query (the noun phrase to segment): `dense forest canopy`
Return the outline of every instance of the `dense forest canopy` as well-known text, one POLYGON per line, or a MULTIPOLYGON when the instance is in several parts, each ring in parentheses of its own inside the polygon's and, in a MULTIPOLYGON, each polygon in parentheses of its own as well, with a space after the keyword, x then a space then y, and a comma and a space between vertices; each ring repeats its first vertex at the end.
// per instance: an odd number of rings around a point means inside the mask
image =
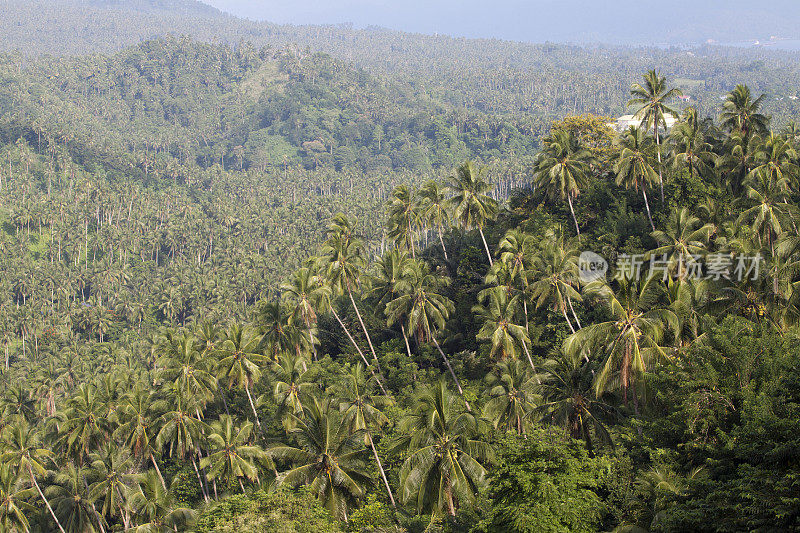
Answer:
MULTIPOLYGON (((0 55, 0 497, 0 532, 214 531, 483 532, 793 531, 800 529, 800 387, 798 242, 800 151, 792 76, 798 65, 788 53, 767 57, 712 48, 691 52, 483 42, 336 27, 294 28, 252 23, 250 39, 237 31, 246 24, 191 3, 93 3, 81 14, 62 3, 64 18, 116 14, 107 24, 130 28, 110 45, 102 30, 65 40, 60 55, 21 50, 0 55), (177 13, 192 21, 225 20, 233 29, 217 44, 170 36, 124 45, 165 27, 177 13), (625 111, 636 115, 631 127, 618 131, 608 124, 625 111)), ((10 2, 22 27, 45 15, 10 2)))

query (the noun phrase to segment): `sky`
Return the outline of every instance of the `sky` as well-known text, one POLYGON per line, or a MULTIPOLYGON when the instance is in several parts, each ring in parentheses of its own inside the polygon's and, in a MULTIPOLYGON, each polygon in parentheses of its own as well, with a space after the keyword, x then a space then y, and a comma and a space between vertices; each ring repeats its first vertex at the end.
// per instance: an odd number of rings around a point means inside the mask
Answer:
POLYGON ((497 38, 533 42, 636 42, 652 44, 664 42, 702 42, 709 38, 718 40, 763 39, 772 35, 800 38, 800 0, 644 0, 311 0, 203 0, 208 4, 235 15, 278 23, 307 24, 354 23, 358 28, 372 25, 413 32, 446 34, 456 36, 497 38))

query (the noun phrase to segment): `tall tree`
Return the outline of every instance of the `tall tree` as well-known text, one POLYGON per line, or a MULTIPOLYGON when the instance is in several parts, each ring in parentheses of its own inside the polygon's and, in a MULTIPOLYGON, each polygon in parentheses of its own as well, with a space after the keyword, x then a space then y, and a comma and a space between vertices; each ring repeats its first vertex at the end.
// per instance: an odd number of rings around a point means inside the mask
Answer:
POLYGON ((456 169, 455 175, 449 178, 447 185, 453 196, 449 201, 452 208, 454 218, 459 222, 464 229, 477 228, 481 236, 489 263, 494 264, 483 230, 484 225, 496 216, 498 209, 497 201, 488 195, 494 187, 485 179, 486 167, 477 168, 473 162, 468 161, 456 169))
POLYGON ((580 146, 578 139, 569 131, 563 130, 556 130, 543 140, 544 147, 537 157, 535 169, 535 185, 542 190, 545 195, 554 201, 567 201, 576 229, 576 233, 580 236, 580 230, 574 209, 573 202, 588 183, 588 174, 593 158, 589 151, 580 146))
POLYGON ((655 228, 646 191, 647 187, 655 182, 658 177, 652 166, 652 155, 654 147, 650 138, 641 128, 632 127, 617 139, 617 144, 619 151, 615 159, 614 169, 617 185, 623 186, 627 189, 641 190, 645 205, 648 219, 653 232, 655 228))
POLYGON ((641 128, 652 128, 656 144, 656 151, 658 163, 658 173, 662 205, 664 201, 663 174, 662 169, 660 128, 667 129, 666 117, 669 115, 677 119, 680 114, 667 104, 671 100, 683 94, 679 88, 667 88, 666 79, 655 70, 650 70, 643 76, 644 84, 633 84, 630 91, 632 98, 628 101, 628 106, 637 106, 635 117, 641 120, 641 128))

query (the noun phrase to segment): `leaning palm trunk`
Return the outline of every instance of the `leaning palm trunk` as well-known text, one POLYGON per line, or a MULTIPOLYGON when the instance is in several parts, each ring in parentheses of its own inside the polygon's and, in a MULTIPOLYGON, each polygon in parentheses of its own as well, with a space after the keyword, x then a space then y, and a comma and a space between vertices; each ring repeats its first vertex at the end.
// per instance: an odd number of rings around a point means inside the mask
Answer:
POLYGON ((578 329, 582 329, 582 326, 577 316, 572 303, 571 299, 568 295, 567 297, 567 301, 572 314, 575 321, 577 325, 578 329))
POLYGON ((391 503, 394 509, 396 507, 396 503, 383 467, 375 447, 374 442, 369 432, 367 432, 367 438, 380 472, 386 488, 391 503))
POLYGON ((387 394, 381 381, 374 371, 371 365, 370 365, 362 351, 339 316, 333 308, 331 308, 331 312, 346 334, 351 343, 353 344, 366 367, 375 378, 377 383, 384 395, 387 394))
POLYGON ((260 432, 262 428, 261 423, 256 410, 249 388, 249 384, 245 382, 245 388, 248 399, 259 430, 260 432))
POLYGON ((407 353, 410 359, 413 359, 411 352, 407 334, 404 326, 401 322, 401 327, 402 333, 405 343, 407 349, 407 353))
MULTIPOLYGON (((658 128, 658 122, 657 119, 654 123, 654 132, 656 143, 656 147, 658 164, 661 201, 663 207, 665 197, 664 196, 664 188, 662 170, 662 162, 660 146, 660 138, 658 128)), ((648 210, 649 213, 649 207, 648 210)), ((652 220, 651 223, 652 226, 652 220)))
POLYGON ((40 496, 43 500, 48 510, 58 527, 61 533, 66 533, 60 522, 56 516, 52 508, 41 489, 36 480, 32 468, 29 463, 28 468, 30 477, 32 482, 36 488, 40 496))
POLYGON ((571 194, 568 194, 567 197, 568 203, 570 210, 575 226, 577 235, 580 235, 580 231, 577 219, 574 210, 571 194))
POLYGON ((542 384, 541 383, 539 376, 534 364, 527 345, 524 340, 521 343, 523 347, 524 351, 534 373, 535 378, 538 384, 542 384))
POLYGON ((166 490, 167 488, 165 481, 155 458, 151 451, 149 457, 156 471, 161 483, 163 488, 166 490))
POLYGON ((445 261, 449 261, 448 256, 445 245, 443 240, 443 236, 441 227, 439 224, 438 229, 438 234, 441 246, 442 246, 445 261))
POLYGON ((375 361, 376 367, 380 373, 380 365, 373 345, 371 339, 360 312, 357 306, 351 291, 348 287, 348 294, 361 326, 363 330, 372 354, 375 361))
POLYGON ((444 353, 436 339, 432 337, 433 341, 439 352, 443 358, 451 376, 453 379, 460 394, 464 400, 465 405, 468 412, 472 412, 471 408, 468 402, 464 397, 464 393, 462 388, 460 382, 455 374, 451 365, 445 353, 444 353))
POLYGON ((651 212, 648 200, 644 186, 642 186, 642 191, 644 202, 645 202, 646 210, 649 222, 653 231, 656 232, 655 228, 651 214, 651 212))
POLYGON ((478 230, 482 239, 483 243, 487 256, 489 260, 490 266, 493 266, 493 261, 488 245, 481 227, 479 226, 478 225, 478 230))

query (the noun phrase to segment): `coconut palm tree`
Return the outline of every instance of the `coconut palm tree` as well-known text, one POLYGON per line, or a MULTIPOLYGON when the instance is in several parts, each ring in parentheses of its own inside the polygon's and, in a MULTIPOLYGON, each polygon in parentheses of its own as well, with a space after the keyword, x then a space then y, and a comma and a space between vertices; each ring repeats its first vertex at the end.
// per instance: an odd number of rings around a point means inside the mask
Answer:
POLYGON ((567 201, 576 229, 576 233, 580 236, 580 230, 574 209, 573 202, 588 183, 588 173, 594 160, 590 151, 581 147, 579 141, 569 130, 556 130, 543 140, 544 147, 537 157, 535 171, 535 186, 543 190, 545 195, 553 201, 567 201))
POLYGON ((407 185, 399 185, 393 191, 387 206, 389 229, 388 236, 394 240, 395 245, 411 251, 412 257, 416 258, 416 252, 415 237, 421 222, 420 204, 413 191, 407 185))
POLYGON ((210 454, 201 460, 200 466, 204 469, 209 468, 209 478, 213 480, 219 479, 229 482, 237 480, 243 494, 245 491, 243 478, 256 483, 259 479, 259 465, 268 463, 267 456, 262 448, 251 443, 251 439, 253 432, 253 424, 247 420, 238 427, 230 415, 222 415, 219 419, 211 424, 211 430, 208 436, 208 443, 210 447, 210 454))
POLYGON ((66 533, 62 525, 36 479, 37 475, 44 475, 47 471, 45 464, 54 459, 51 451, 43 447, 39 435, 32 429, 24 418, 16 417, 14 421, 3 429, 0 458, 1 464, 10 465, 21 476, 27 476, 29 480, 42 500, 61 533, 66 533))
POLYGON ((687 207, 672 211, 665 231, 656 231, 651 234, 659 247, 647 253, 649 257, 666 257, 671 269, 678 278, 683 279, 688 275, 687 263, 694 262, 707 251, 706 247, 709 239, 715 230, 714 224, 703 224, 700 219, 691 214, 687 207))
MULTIPOLYGON (((419 263, 409 257, 407 253, 396 248, 392 248, 382 255, 376 266, 377 270, 372 279, 370 296, 375 299, 378 307, 382 307, 385 315, 387 311, 387 305, 399 295, 398 288, 405 288, 404 282, 406 277, 413 273, 415 268, 419 268, 419 263)), ((386 325, 390 326, 399 321, 409 358, 412 357, 404 320, 398 320, 393 321, 389 318, 386 325)))
POLYGON ((665 77, 659 75, 656 70, 650 70, 643 76, 644 84, 633 84, 630 91, 632 99, 628 101, 628 106, 637 106, 634 117, 641 120, 641 128, 652 128, 655 140, 658 165, 658 172, 662 205, 664 201, 663 179, 661 153, 660 127, 667 129, 666 116, 670 115, 675 118, 679 116, 678 112, 667 104, 671 100, 683 94, 679 88, 667 88, 665 77))
POLYGON ((650 137, 645 134, 643 129, 632 127, 617 139, 618 152, 614 166, 617 185, 623 186, 627 189, 641 190, 644 201, 649 222, 653 231, 655 230, 646 190, 648 186, 654 183, 657 176, 651 164, 652 159, 653 145, 650 137))
POLYGON ((295 428, 289 433, 299 442, 299 447, 280 445, 270 448, 267 453, 274 460, 291 464, 291 468, 281 476, 281 484, 294 487, 302 485, 308 485, 311 492, 332 515, 347 522, 350 510, 364 495, 363 486, 370 480, 366 467, 363 431, 351 432, 347 424, 343 423, 343 415, 328 401, 321 403, 315 399, 305 405, 303 418, 294 416, 295 428))
POLYGON ((443 238, 443 229, 450 227, 451 217, 444 189, 436 180, 429 180, 422 185, 419 191, 419 195, 421 200, 422 220, 431 226, 436 228, 442 249, 445 261, 448 261, 448 256, 445 244, 443 238))
POLYGON ((291 414, 302 417, 303 409, 303 404, 307 399, 312 398, 319 389, 314 380, 316 373, 313 368, 307 369, 303 357, 293 353, 287 353, 280 356, 278 362, 274 365, 275 383, 273 389, 273 397, 278 406, 278 415, 284 422, 286 429, 291 429, 292 420, 291 414))
POLYGON ((363 247, 362 241, 354 236, 354 229, 355 223, 343 215, 337 215, 329 226, 327 234, 328 237, 323 246, 323 259, 325 263, 325 276, 333 294, 346 294, 349 298, 366 338, 376 366, 380 372, 380 365, 368 331, 353 295, 353 290, 360 286, 361 282, 360 277, 364 266, 363 247))
POLYGON ((458 221, 465 230, 477 228, 482 239, 490 265, 494 263, 483 230, 484 225, 496 216, 498 209, 497 201, 489 196, 493 186, 485 179, 486 168, 477 168, 473 162, 468 161, 457 168, 455 175, 450 177, 447 183, 447 187, 454 196, 449 200, 454 219, 458 221))
POLYGON ((186 333, 177 335, 169 330, 161 346, 162 354, 157 361, 158 373, 160 379, 172 384, 175 391, 180 393, 186 398, 194 398, 201 404, 213 397, 217 387, 217 381, 213 374, 212 359, 203 355, 204 345, 195 337, 186 333))
MULTIPOLYGON (((644 374, 660 362, 668 359, 668 355, 661 346, 667 332, 678 335, 678 319, 672 311, 657 304, 664 295, 664 287, 655 275, 644 278, 621 276, 617 280, 617 291, 601 280, 590 283, 584 290, 589 297, 597 300, 604 309, 608 320, 585 327, 567 338, 563 346, 564 352, 571 357, 583 354, 586 358, 592 352, 601 354, 604 359, 594 381, 594 392, 598 396, 612 388, 622 389, 624 402, 628 403, 628 392, 630 388, 644 385, 644 374)), ((638 409, 638 395, 635 389, 633 397, 636 409, 638 409)))
POLYGON ((548 303, 554 311, 562 314, 571 332, 576 332, 566 311, 569 307, 578 328, 582 327, 574 310, 573 301, 581 301, 581 296, 577 289, 580 283, 578 264, 578 250, 576 241, 564 238, 563 232, 555 231, 548 234, 543 241, 538 255, 536 256, 535 269, 530 287, 531 298, 535 301, 537 310, 548 303))
POLYGON ((128 504, 131 497, 135 490, 138 490, 138 476, 129 452, 118 448, 112 444, 108 444, 96 452, 90 454, 90 463, 93 476, 96 481, 89 486, 89 497, 92 502, 99 505, 101 515, 108 521, 121 518, 126 531, 130 525, 132 510, 128 504))
POLYGON ((259 381, 262 375, 262 369, 269 361, 268 357, 259 352, 258 348, 262 336, 255 331, 239 324, 232 324, 216 351, 218 359, 217 368, 217 378, 226 381, 230 387, 237 387, 245 390, 258 428, 261 429, 261 423, 252 397, 251 390, 255 383, 259 381))
POLYGON ((192 523, 195 515, 193 510, 177 506, 171 494, 160 482, 159 478, 151 470, 140 476, 139 483, 140 489, 131 495, 131 504, 134 509, 138 525, 128 530, 137 533, 169 533, 192 523))
POLYGON ((504 287, 496 286, 482 291, 479 296, 480 304, 473 307, 472 311, 479 318, 483 320, 483 324, 477 335, 478 340, 490 342, 490 356, 502 362, 508 360, 516 359, 518 355, 517 347, 521 346, 533 371, 536 372, 528 347, 530 340, 528 332, 525 327, 518 324, 517 318, 521 310, 519 295, 511 296, 504 287))
MULTIPOLYGON (((397 297, 386 305, 386 311, 389 324, 404 320, 407 333, 415 338, 418 345, 432 341, 442 357, 459 392, 463 397, 463 390, 449 360, 436 339, 436 334, 444 328, 446 322, 454 311, 454 305, 452 301, 438 292, 440 288, 449 283, 449 278, 443 278, 431 273, 426 263, 420 262, 409 263, 406 275, 396 286, 397 297)), ((467 410, 471 409, 466 399, 464 399, 467 410)))
POLYGON ((166 484, 155 456, 158 452, 155 441, 158 431, 157 424, 163 412, 161 403, 155 401, 155 395, 151 390, 138 382, 134 389, 124 396, 115 417, 119 424, 114 434, 132 454, 135 459, 142 460, 149 459, 165 488, 166 484))
POLYGON ((696 174, 700 176, 708 176, 711 172, 716 157, 712 151, 712 147, 706 140, 706 135, 695 108, 689 107, 684 112, 679 122, 675 125, 670 133, 670 141, 672 145, 672 164, 677 169, 688 168, 690 178, 696 174))
POLYGON ((316 346, 318 342, 316 332, 319 308, 326 308, 330 299, 331 289, 324 284, 311 268, 304 267, 295 271, 288 281, 281 285, 282 296, 290 305, 293 319, 305 325, 307 336, 311 341, 311 346, 315 361, 317 358, 316 346))
POLYGON ((68 533, 93 533, 97 531, 105 532, 103 519, 97 511, 88 495, 87 470, 83 467, 69 464, 56 475, 45 491, 49 498, 57 515, 68 533))
POLYGON ((347 425, 351 433, 364 431, 366 444, 371 448, 375 460, 380 472, 392 506, 396 507, 395 500, 384 469, 373 440, 372 432, 390 423, 388 417, 380 410, 380 406, 390 404, 391 400, 388 397, 376 394, 374 378, 370 379, 365 375, 363 366, 359 364, 349 369, 341 381, 334 386, 334 395, 339 401, 339 408, 343 415, 343 423, 347 425))
POLYGON ((111 426, 108 415, 108 406, 100 398, 96 387, 91 384, 81 384, 73 395, 67 400, 65 410, 61 413, 57 413, 59 444, 66 455, 71 456, 78 464, 82 464, 88 454, 97 449, 103 442, 107 441, 111 433, 111 426))
POLYGON ((535 271, 535 243, 532 236, 517 229, 513 229, 508 231, 498 245, 498 249, 500 261, 504 264, 512 281, 522 293, 523 312, 526 330, 529 330, 527 299, 529 293, 530 281, 535 271))
POLYGON ((407 436, 398 441, 397 448, 407 449, 409 454, 401 469, 400 476, 401 502, 412 504, 418 513, 439 514, 444 513, 454 517, 459 507, 469 505, 474 502, 476 494, 486 483, 486 465, 494 460, 493 451, 488 443, 478 440, 479 430, 478 419, 470 413, 460 412, 457 407, 458 402, 450 393, 443 380, 430 386, 421 388, 415 395, 412 412, 402 419, 400 425, 401 431, 407 436))
POLYGON ((746 139, 754 135, 763 135, 767 133, 770 118, 759 112, 765 96, 763 94, 754 100, 748 86, 739 84, 726 97, 720 119, 722 128, 730 132, 740 132, 746 139))
POLYGON ((492 422, 495 428, 507 431, 514 430, 520 435, 524 434, 529 415, 539 402, 539 398, 534 391, 534 380, 526 366, 520 360, 509 360, 498 363, 495 371, 487 376, 487 381, 490 386, 489 397, 483 411, 483 416, 492 422))
POLYGON ((607 444, 613 443, 605 423, 615 414, 611 407, 596 397, 593 391, 593 376, 588 365, 583 363, 582 359, 574 355, 560 354, 560 357, 546 361, 543 365, 542 382, 536 389, 541 395, 542 400, 533 413, 542 420, 563 426, 573 439, 583 439, 590 454, 594 455, 594 440, 607 444))
POLYGON ((256 322, 264 333, 260 343, 260 347, 272 362, 277 362, 281 353, 294 353, 300 356, 311 351, 311 339, 307 336, 305 328, 298 327, 293 319, 293 310, 281 302, 260 302, 257 311, 256 322))
POLYGON ((10 464, 1 464, 0 469, 0 529, 5 532, 14 533, 22 533, 30 531, 30 524, 27 516, 35 513, 35 507, 28 502, 37 494, 34 488, 24 488, 22 478, 10 464))

